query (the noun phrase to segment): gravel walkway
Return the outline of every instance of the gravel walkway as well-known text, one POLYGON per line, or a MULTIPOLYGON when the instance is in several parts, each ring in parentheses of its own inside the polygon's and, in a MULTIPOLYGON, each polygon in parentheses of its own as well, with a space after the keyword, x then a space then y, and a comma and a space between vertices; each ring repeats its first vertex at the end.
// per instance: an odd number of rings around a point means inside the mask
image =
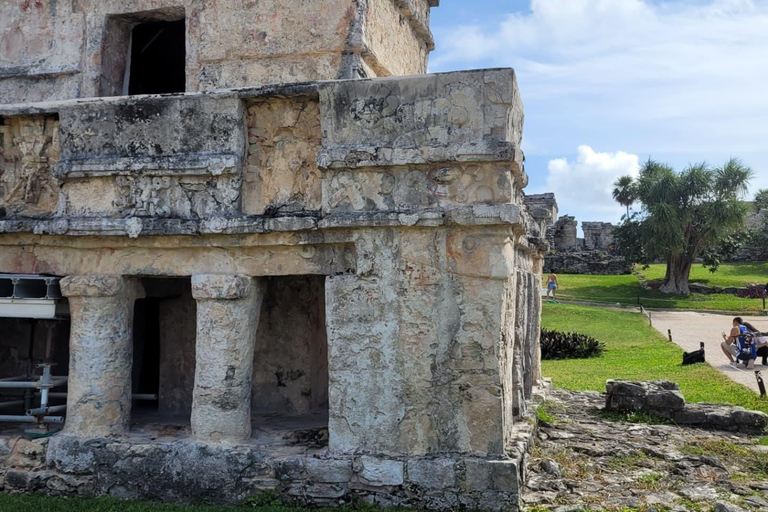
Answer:
MULTIPOLYGON (((744 385, 758 393, 758 387, 754 372, 744 369, 743 365, 738 368, 731 366, 720 348, 722 340, 721 332, 728 333, 732 325, 732 316, 691 312, 653 311, 652 316, 653 326, 666 337, 670 329, 672 332, 673 341, 687 352, 698 350, 701 342, 705 343, 706 360, 711 365, 725 374, 734 381, 744 385)), ((764 332, 768 330, 768 317, 746 317, 742 318, 764 332)), ((757 358, 755 370, 762 370, 763 378, 768 382, 768 367, 760 365, 761 358, 757 358)))

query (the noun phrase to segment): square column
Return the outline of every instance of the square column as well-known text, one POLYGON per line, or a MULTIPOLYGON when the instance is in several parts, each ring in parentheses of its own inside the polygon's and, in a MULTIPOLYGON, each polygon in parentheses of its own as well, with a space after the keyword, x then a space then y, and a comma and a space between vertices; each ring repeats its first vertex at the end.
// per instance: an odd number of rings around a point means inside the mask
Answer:
POLYGON ((264 290, 263 282, 246 276, 238 275, 197 275, 192 277, 192 293, 197 302, 196 367, 191 422, 193 436, 200 441, 209 442, 229 441, 236 442, 249 439, 251 434, 251 395, 254 348, 264 290))
POLYGON ((71 315, 70 356, 67 405, 66 432, 86 437, 98 437, 122 434, 128 430, 131 405, 131 377, 133 346, 132 339, 134 302, 140 296, 141 288, 137 281, 114 275, 68 276, 60 281, 62 294, 69 299, 71 315))

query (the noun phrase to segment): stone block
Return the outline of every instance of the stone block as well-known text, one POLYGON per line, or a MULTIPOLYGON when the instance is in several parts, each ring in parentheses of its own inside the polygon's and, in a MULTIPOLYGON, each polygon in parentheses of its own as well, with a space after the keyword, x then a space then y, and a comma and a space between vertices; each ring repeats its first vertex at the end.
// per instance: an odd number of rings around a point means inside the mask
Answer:
POLYGON ((113 275, 82 275, 78 276, 68 276, 60 280, 60 285, 63 297, 112 297, 121 293, 124 288, 124 281, 121 276, 113 275))
POLYGON ((681 410, 676 412, 672 418, 677 424, 692 425, 701 425, 707 422, 707 410, 701 409, 694 406, 688 406, 681 410))
POLYGON ((734 409, 731 416, 734 422, 740 427, 757 431, 762 431, 768 428, 768 415, 760 411, 742 410, 738 410, 734 409))
POLYGON ((518 493, 521 485, 519 464, 515 461, 509 460, 498 461, 476 460, 466 460, 465 489, 473 491, 481 491, 494 490, 509 493, 518 493))
POLYGON ((315 498, 336 499, 344 497, 347 493, 346 487, 344 485, 332 484, 315 484, 306 486, 305 491, 306 495, 315 498))
POLYGON ((653 392, 648 394, 647 401, 647 406, 654 409, 659 409, 669 411, 673 413, 676 411, 682 410, 685 405, 685 399, 680 391, 668 390, 670 391, 653 392))
POLYGON ((352 461, 348 460, 329 460, 308 458, 305 460, 306 474, 308 479, 313 482, 330 483, 346 483, 350 481, 353 475, 352 461))
POLYGON ((735 427, 733 418, 731 412, 729 408, 723 408, 719 409, 708 411, 707 415, 706 422, 707 423, 714 427, 735 427))
POLYGON ((306 478, 307 474, 304 463, 304 459, 300 458, 288 459, 278 460, 273 463, 274 474, 277 479, 285 481, 302 480, 306 478))
POLYGON ((231 300, 243 298, 249 295, 251 290, 251 278, 241 275, 219 274, 208 274, 206 275, 196 275, 192 276, 192 295, 197 300, 214 299, 227 300, 231 300))
POLYGON ((617 381, 608 381, 606 384, 607 393, 610 395, 626 396, 633 397, 645 397, 648 393, 648 388, 644 383, 640 383, 615 380, 617 381))
POLYGON ((454 487, 456 485, 455 464, 453 460, 447 459, 442 459, 432 460, 423 459, 407 461, 407 475, 410 482, 421 487, 428 489, 442 489, 454 487))
POLYGON ((360 469, 358 475, 362 483, 373 486, 398 486, 404 484, 404 463, 399 461, 380 459, 368 456, 364 456, 359 458, 360 469))

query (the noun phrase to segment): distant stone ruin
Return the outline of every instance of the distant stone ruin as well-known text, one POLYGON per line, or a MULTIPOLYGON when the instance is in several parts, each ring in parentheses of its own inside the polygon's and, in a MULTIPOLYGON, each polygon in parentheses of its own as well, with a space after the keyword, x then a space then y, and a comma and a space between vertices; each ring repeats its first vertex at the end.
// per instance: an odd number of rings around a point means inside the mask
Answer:
MULTIPOLYGON (((566 215, 559 218, 555 223, 548 226, 546 236, 550 246, 550 251, 546 254, 544 272, 571 274, 618 275, 631 273, 632 268, 617 251, 613 235, 614 226, 610 223, 604 222, 582 222, 584 238, 579 238, 577 234, 578 222, 575 217, 566 215)), ((554 194, 545 194, 541 196, 552 196, 550 200, 554 202, 554 194)))

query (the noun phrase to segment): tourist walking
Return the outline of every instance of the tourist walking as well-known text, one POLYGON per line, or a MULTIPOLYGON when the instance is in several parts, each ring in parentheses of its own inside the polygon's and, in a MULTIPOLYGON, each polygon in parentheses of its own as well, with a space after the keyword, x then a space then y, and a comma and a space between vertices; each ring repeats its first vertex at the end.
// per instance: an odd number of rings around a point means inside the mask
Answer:
POLYGON ((559 285, 557 275, 553 273, 549 273, 547 280, 547 297, 551 297, 554 301, 555 297, 559 285))

